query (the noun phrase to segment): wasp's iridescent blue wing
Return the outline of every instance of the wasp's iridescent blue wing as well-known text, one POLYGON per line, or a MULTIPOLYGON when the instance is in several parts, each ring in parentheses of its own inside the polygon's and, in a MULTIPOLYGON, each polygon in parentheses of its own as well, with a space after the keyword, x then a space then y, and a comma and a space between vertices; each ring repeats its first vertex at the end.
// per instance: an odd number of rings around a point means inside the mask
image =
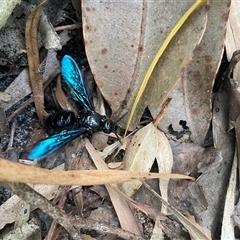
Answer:
POLYGON ((71 95, 74 100, 80 102, 82 106, 91 111, 93 111, 94 110, 85 87, 81 72, 78 67, 77 64, 74 59, 67 55, 65 55, 62 60, 61 63, 61 74, 64 81, 68 86, 70 90, 71 95))
POLYGON ((38 142, 31 150, 28 156, 29 160, 40 159, 46 157, 54 152, 63 146, 79 136, 87 132, 87 128, 77 128, 79 129, 64 130, 57 134, 51 136, 38 142))

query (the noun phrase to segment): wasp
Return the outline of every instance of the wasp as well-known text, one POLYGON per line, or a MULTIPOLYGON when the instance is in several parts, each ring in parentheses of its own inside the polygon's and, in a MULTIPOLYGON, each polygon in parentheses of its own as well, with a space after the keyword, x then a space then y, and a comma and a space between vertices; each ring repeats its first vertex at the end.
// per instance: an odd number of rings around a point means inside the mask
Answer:
POLYGON ((90 135, 95 132, 102 131, 108 134, 112 132, 116 123, 114 125, 113 121, 105 116, 101 115, 95 111, 91 102, 85 86, 82 74, 77 64, 73 58, 66 54, 62 59, 61 64, 61 75, 63 80, 69 88, 70 94, 73 99, 74 100, 82 105, 86 111, 82 114, 76 118, 73 112, 69 111, 62 111, 54 116, 52 124, 54 128, 62 128, 66 127, 67 128, 60 131, 60 132, 52 135, 45 139, 41 140, 33 147, 29 153, 28 158, 31 160, 44 158, 56 151, 74 139, 82 135, 90 135))

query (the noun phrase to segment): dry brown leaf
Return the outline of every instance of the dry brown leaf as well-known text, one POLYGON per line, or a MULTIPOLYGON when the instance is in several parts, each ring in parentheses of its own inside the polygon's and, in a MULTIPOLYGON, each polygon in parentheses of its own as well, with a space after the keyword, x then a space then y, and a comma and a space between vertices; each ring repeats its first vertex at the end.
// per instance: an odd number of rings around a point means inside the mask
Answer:
POLYGON ((201 213, 207 209, 208 205, 208 203, 204 194, 200 187, 194 182, 192 183, 184 180, 180 181, 178 181, 170 180, 169 184, 169 188, 168 195, 169 203, 172 205, 177 209, 185 214, 190 214, 195 216, 201 213))
MULTIPOLYGON (((124 108, 129 112, 140 84, 150 64, 166 37, 180 18, 192 4, 195 1, 183 1, 173 5, 169 2, 157 1, 145 1, 140 1, 116 2, 82 1, 83 21, 83 29, 87 56, 96 81, 102 94, 109 104, 113 113, 113 119, 116 120, 121 114, 124 108)), ((195 46, 199 40, 204 28, 206 17, 203 13, 204 9, 193 16, 188 25, 192 30, 186 32, 182 31, 184 39, 175 42, 178 47, 186 42, 188 43, 193 39, 191 46, 195 46), (191 33, 194 28, 194 34, 191 33)), ((170 61, 177 60, 179 64, 173 63, 169 68, 171 72, 180 65, 180 72, 177 72, 177 79, 172 80, 169 76, 170 84, 167 80, 162 82, 163 88, 159 87, 161 91, 157 96, 151 95, 145 96, 149 101, 150 97, 154 103, 159 106, 160 102, 154 98, 159 99, 159 95, 165 94, 166 87, 172 88, 176 80, 180 77, 182 68, 188 62, 194 48, 186 44, 189 53, 187 57, 180 52, 178 58, 173 50, 175 58, 169 58, 170 61)), ((169 66, 160 66, 161 70, 169 66)), ((144 108, 147 104, 139 105, 144 108)))
POLYGON ((185 112, 181 109, 185 106, 181 103, 180 97, 170 93, 182 78, 184 69, 187 68, 193 57, 197 46, 202 38, 206 25, 206 12, 204 6, 202 6, 194 12, 184 24, 176 35, 172 40, 164 53, 159 60, 150 78, 143 95, 139 102, 139 106, 135 114, 133 121, 136 125, 137 120, 139 119, 144 108, 148 106, 154 118, 159 112, 162 105, 167 97, 172 98, 172 101, 166 114, 169 117, 167 113, 171 111, 171 118, 166 119, 166 115, 163 117, 164 123, 159 125, 161 130, 166 131, 171 122, 174 126, 178 125, 179 119, 186 119, 181 115, 185 112), (177 101, 179 104, 175 105, 177 101))
MULTIPOLYGON (((16 103, 28 95, 32 92, 30 85, 30 81, 29 74, 27 70, 28 69, 24 69, 7 88, 4 92, 5 93, 11 95, 11 101, 6 103, 2 103, 2 107, 6 110, 13 106, 16 103)), ((45 83, 47 80, 52 79, 60 72, 59 66, 59 62, 56 57, 56 52, 52 50, 49 50, 47 55, 46 64, 43 75, 43 82, 45 83)), ((42 62, 40 66, 44 64, 42 62)))
POLYGON ((79 115, 78 114, 77 111, 73 108, 67 99, 62 89, 61 82, 61 78, 59 74, 57 81, 55 95, 57 100, 62 109, 67 110, 74 112, 75 116, 79 115))
POLYGON ((139 179, 166 178, 178 178, 189 179, 194 180, 194 178, 186 176, 180 174, 176 174, 168 175, 170 174, 152 173, 136 173, 127 171, 113 170, 103 170, 99 171, 95 170, 69 171, 57 171, 39 168, 40 167, 33 167, 17 163, 12 162, 5 159, 0 158, 0 181, 13 182, 37 183, 41 184, 60 185, 86 185, 84 186, 113 183, 117 183, 139 179))
POLYGON ((27 54, 28 58, 29 72, 30 80, 34 98, 35 108, 36 106, 36 111, 41 123, 43 124, 43 119, 44 115, 43 114, 44 100, 43 85, 42 76, 38 71, 40 64, 39 60, 39 56, 37 40, 37 33, 38 25, 42 8, 42 5, 48 0, 43 0, 39 5, 29 16, 26 23, 25 37, 27 54))
MULTIPOLYGON (((111 185, 106 185, 107 190, 111 199, 113 205, 119 220, 121 226, 124 230, 132 232, 138 235, 141 235, 141 232, 131 209, 128 203, 114 188, 119 189, 118 185, 116 184, 109 184, 111 185)), ((108 169, 108 167, 106 163, 101 159, 100 155, 98 155, 96 151, 87 139, 86 143, 86 147, 89 153, 92 158, 94 163, 99 170, 108 169)))

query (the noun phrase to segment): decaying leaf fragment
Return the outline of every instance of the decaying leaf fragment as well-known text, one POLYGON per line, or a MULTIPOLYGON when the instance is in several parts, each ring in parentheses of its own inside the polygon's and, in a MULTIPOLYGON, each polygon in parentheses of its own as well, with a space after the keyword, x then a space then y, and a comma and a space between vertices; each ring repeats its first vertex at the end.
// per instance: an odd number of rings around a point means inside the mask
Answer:
POLYGON ((208 229, 201 226, 192 219, 191 220, 189 219, 180 212, 166 201, 166 200, 154 191, 148 184, 144 183, 144 184, 148 190, 152 192, 166 207, 169 211, 170 212, 174 214, 174 215, 182 225, 186 228, 189 233, 191 237, 191 239, 197 240, 199 239, 210 240, 211 238, 211 234, 209 230, 208 229))
POLYGON ((225 44, 226 48, 226 52, 229 63, 231 59, 233 55, 233 54, 236 50, 240 49, 240 44, 239 40, 240 36, 240 24, 239 20, 240 8, 240 2, 238 1, 231 1, 230 11, 229 16, 229 20, 227 25, 226 40, 225 44))
POLYGON ((40 64, 39 58, 39 54, 37 40, 37 32, 38 24, 40 17, 42 6, 47 0, 43 0, 35 10, 30 14, 26 23, 25 37, 26 43, 26 47, 28 59, 29 69, 29 73, 31 85, 34 97, 34 101, 37 113, 40 120, 43 125, 43 113, 44 99, 43 86, 42 75, 38 73, 38 69, 40 64))
POLYGON ((213 111, 213 118, 212 122, 213 130, 213 137, 214 145, 220 152, 221 150, 222 161, 218 167, 209 172, 203 173, 197 180, 198 185, 200 186, 208 203, 208 208, 204 211, 198 214, 197 217, 198 221, 201 226, 207 227, 212 233, 216 233, 218 228, 222 223, 222 211, 218 210, 223 208, 223 198, 225 198, 230 173, 235 150, 235 137, 233 133, 228 131, 229 117, 228 119, 229 109, 229 104, 227 100, 229 99, 229 95, 227 91, 226 81, 224 81, 218 92, 214 100, 213 111))
POLYGON ((204 148, 196 144, 192 143, 182 143, 177 145, 173 144, 172 145, 173 154, 174 158, 173 172, 178 173, 196 176, 200 173, 210 172, 211 171, 218 167, 222 160, 221 151, 213 147, 204 148))
MULTIPOLYGON (((174 161, 172 173, 179 173, 193 176, 198 177, 200 173, 204 173, 212 171, 218 167, 222 160, 221 152, 217 149, 213 147, 206 148, 206 149, 196 144, 190 143, 182 143, 175 146, 172 143, 172 148, 174 161)), ((179 210, 182 212, 194 215, 198 214, 205 210, 206 210, 208 204, 203 192, 199 186, 196 182, 182 181, 172 180, 169 184, 169 202, 179 210)))

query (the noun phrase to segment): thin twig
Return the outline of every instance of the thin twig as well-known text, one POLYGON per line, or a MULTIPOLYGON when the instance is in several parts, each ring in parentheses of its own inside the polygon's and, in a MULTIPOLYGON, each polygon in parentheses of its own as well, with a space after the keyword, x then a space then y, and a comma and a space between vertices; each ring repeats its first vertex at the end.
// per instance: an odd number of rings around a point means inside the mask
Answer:
POLYGON ((156 127, 159 123, 163 117, 165 113, 168 108, 169 104, 172 99, 171 98, 167 98, 164 102, 162 106, 162 108, 160 112, 157 116, 153 122, 153 125, 156 127))
POLYGON ((79 23, 74 23, 76 24, 72 24, 63 26, 56 27, 54 28, 56 32, 57 31, 61 31, 66 29, 70 29, 70 30, 74 29, 78 29, 82 27, 83 26, 79 23))
POLYGON ((12 122, 11 131, 10 137, 7 149, 11 149, 13 145, 14 134, 16 130, 16 126, 17 124, 16 120, 12 122))

